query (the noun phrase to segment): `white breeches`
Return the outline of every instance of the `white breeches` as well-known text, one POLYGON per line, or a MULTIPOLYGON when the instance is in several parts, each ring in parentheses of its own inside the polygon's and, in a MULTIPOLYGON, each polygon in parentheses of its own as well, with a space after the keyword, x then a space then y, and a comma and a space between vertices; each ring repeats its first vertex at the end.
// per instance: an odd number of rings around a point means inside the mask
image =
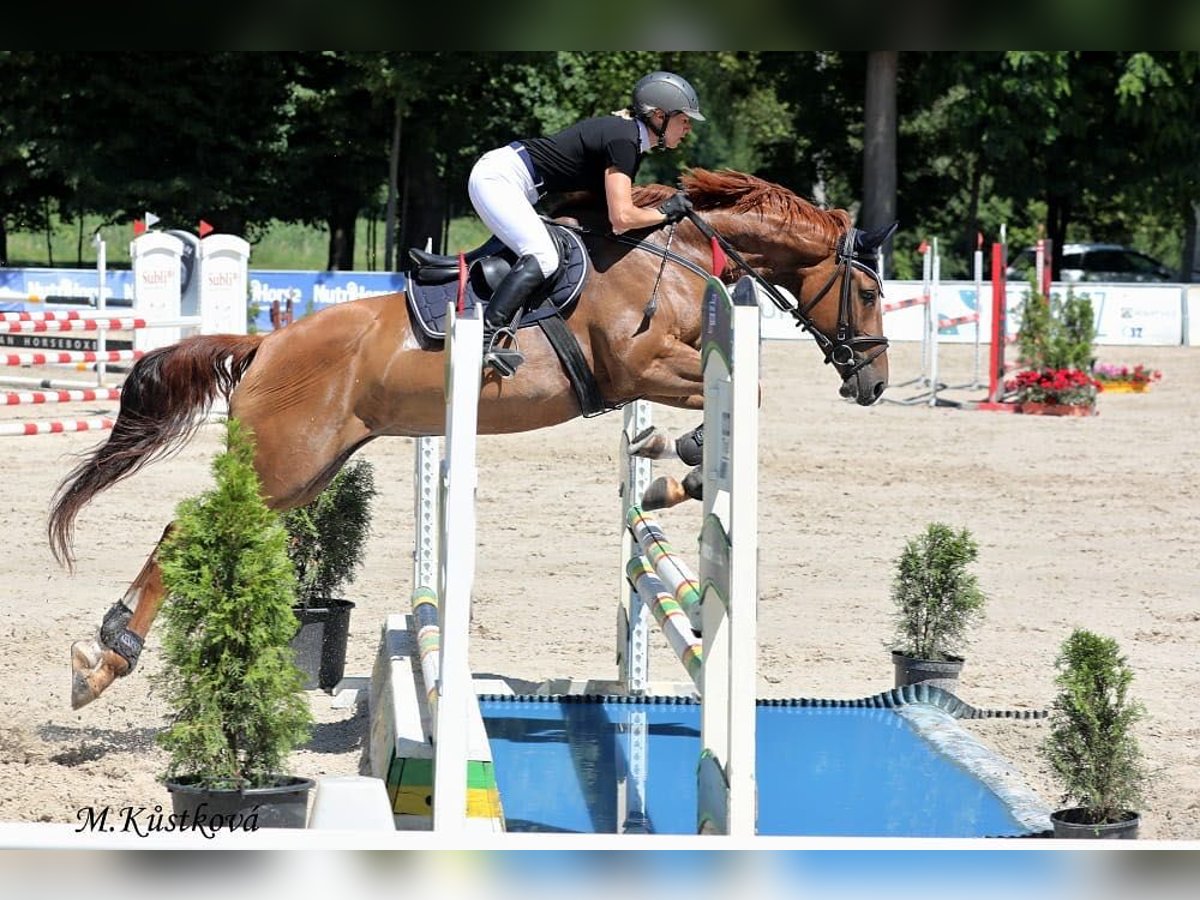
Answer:
POLYGON ((533 206, 539 198, 531 176, 522 159, 514 149, 506 146, 485 153, 473 166, 468 183, 469 197, 476 212, 489 230, 519 256, 531 255, 536 258, 544 276, 550 277, 559 267, 559 257, 554 243, 533 206))

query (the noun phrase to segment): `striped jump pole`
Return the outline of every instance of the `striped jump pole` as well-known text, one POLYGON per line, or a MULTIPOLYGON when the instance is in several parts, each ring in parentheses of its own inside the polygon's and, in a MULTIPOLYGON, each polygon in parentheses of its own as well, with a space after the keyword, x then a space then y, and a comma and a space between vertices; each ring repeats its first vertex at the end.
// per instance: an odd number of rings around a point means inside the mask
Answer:
POLYGON ((18 311, 0 312, 0 322, 40 322, 63 321, 76 321, 96 318, 104 315, 104 310, 63 310, 41 311, 18 311))
POLYGON ((630 560, 626 567, 626 576, 642 598, 643 603, 649 608, 671 647, 696 685, 700 686, 703 655, 702 641, 697 637, 690 620, 689 611, 698 617, 698 590, 694 599, 694 609, 686 611, 646 558, 640 555, 630 560))
POLYGON ((145 351, 137 350, 115 350, 102 352, 92 351, 24 352, 20 353, 0 354, 0 365, 13 367, 46 366, 80 363, 108 363, 134 361, 145 355, 145 351))
POLYGON ((440 629, 438 623, 438 599, 435 591, 427 587, 419 587, 412 593, 412 609, 421 669, 426 690, 426 700, 431 710, 436 707, 438 696, 438 684, 440 676, 440 629))
POLYGON ((662 529, 652 516, 635 506, 630 508, 627 517, 627 523, 640 547, 641 555, 665 586, 680 610, 687 616, 691 629, 699 633, 701 627, 700 614, 700 589, 699 580, 687 563, 667 539, 662 529))
POLYGON ((0 334, 64 333, 69 332, 86 332, 112 330, 136 330, 154 327, 179 327, 199 324, 199 317, 194 317, 157 321, 150 321, 144 318, 132 317, 108 318, 86 317, 76 319, 32 321, 0 321, 0 334))
POLYGON ((107 430, 111 429, 115 423, 115 417, 92 417, 76 420, 63 420, 32 422, 0 422, 0 436, 21 436, 107 430))
POLYGON ((121 390, 117 388, 104 388, 94 389, 45 391, 16 392, 10 391, 3 394, 3 405, 10 406, 81 402, 114 401, 120 398, 121 390))

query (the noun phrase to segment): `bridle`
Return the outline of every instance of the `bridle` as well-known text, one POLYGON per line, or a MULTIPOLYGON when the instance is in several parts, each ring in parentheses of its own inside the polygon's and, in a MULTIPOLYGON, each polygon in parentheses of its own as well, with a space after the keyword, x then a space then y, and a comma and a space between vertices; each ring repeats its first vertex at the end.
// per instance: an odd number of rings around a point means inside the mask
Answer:
POLYGON ((751 267, 731 244, 693 210, 687 216, 705 236, 717 242, 731 260, 764 290, 778 309, 791 315, 797 320, 796 325, 811 334, 824 354, 826 364, 832 363, 846 381, 886 352, 889 340, 883 335, 856 335, 851 293, 853 286, 853 271, 857 270, 870 276, 882 292, 882 284, 876 270, 869 264, 877 259, 877 253, 859 253, 855 248, 858 231, 851 225, 835 245, 836 267, 826 282, 813 298, 802 305, 790 301, 776 288, 751 267), (832 288, 841 274, 837 330, 832 340, 817 328, 809 314, 832 288), (873 352, 856 361, 855 354, 876 347, 873 352))
MULTIPOLYGON (((859 252, 854 248, 859 231, 851 225, 835 244, 836 266, 828 280, 812 299, 803 304, 791 301, 749 265, 736 249, 705 220, 692 209, 686 215, 704 236, 718 243, 729 259, 756 282, 769 297, 777 308, 795 318, 796 325, 812 335, 824 355, 826 365, 832 363, 846 382, 886 351, 889 343, 884 335, 856 335, 851 293, 853 286, 853 272, 857 270, 870 276, 878 287, 882 297, 883 285, 873 264, 877 259, 877 252, 859 252), (834 337, 830 338, 820 331, 810 317, 810 313, 832 288, 840 275, 842 279, 840 285, 838 323, 834 337), (872 347, 874 351, 856 361, 855 354, 872 347)), ((603 233, 603 238, 642 250, 679 264, 704 279, 710 274, 701 267, 670 249, 670 237, 667 247, 661 247, 644 238, 621 234, 603 233)), ((651 316, 657 305, 653 293, 646 314, 651 316)), ((585 234, 590 233, 580 227, 557 223, 585 234)))

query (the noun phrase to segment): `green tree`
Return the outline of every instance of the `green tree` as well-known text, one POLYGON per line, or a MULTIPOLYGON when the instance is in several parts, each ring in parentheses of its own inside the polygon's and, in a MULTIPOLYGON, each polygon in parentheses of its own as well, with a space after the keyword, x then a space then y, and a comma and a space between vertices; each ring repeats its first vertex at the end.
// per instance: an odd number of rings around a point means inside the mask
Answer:
POLYGON ((1115 640, 1078 628, 1063 643, 1055 663, 1057 670, 1055 682, 1059 689, 1053 704, 1052 726, 1040 749, 1064 787, 1063 802, 1077 802, 1090 813, 1089 825, 1118 822, 1124 810, 1137 810, 1148 775, 1133 728, 1145 715, 1145 708, 1130 697, 1129 690, 1135 675, 1115 640))
POLYGON ((956 531, 944 523, 932 522, 916 537, 907 541, 897 561, 890 595, 895 608, 895 637, 893 648, 913 658, 931 660, 945 660, 964 643, 969 626, 982 617, 985 598, 975 576, 966 569, 978 557, 978 545, 966 528, 956 531))
POLYGON ((234 419, 228 420, 226 449, 213 460, 215 486, 201 496, 181 502, 172 532, 162 546, 160 560, 168 598, 162 612, 164 668, 158 680, 171 713, 171 726, 158 737, 171 756, 167 775, 195 778, 202 787, 220 789, 266 786, 282 773, 288 753, 307 738, 311 714, 301 691, 303 680, 289 643, 297 628, 294 613, 296 579, 287 554, 287 535, 278 515, 266 506, 255 469, 253 436, 234 419))

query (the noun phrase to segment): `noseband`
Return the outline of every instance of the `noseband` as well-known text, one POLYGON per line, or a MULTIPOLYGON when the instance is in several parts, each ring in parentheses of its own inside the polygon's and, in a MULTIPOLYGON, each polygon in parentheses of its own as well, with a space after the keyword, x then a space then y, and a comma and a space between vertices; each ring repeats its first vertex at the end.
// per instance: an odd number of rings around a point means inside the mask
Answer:
POLYGON ((856 335, 851 295, 854 269, 870 276, 882 291, 882 284, 876 271, 869 263, 877 259, 876 253, 858 253, 855 249, 857 230, 850 226, 835 246, 837 264, 829 279, 813 298, 802 305, 790 301, 753 269, 727 241, 699 216, 691 212, 689 218, 707 238, 716 239, 731 260, 754 279, 769 296, 778 309, 791 315, 797 320, 797 326, 812 334, 823 353, 827 364, 832 363, 844 380, 848 380, 886 351, 889 339, 882 335, 856 335), (832 288, 840 275, 842 279, 840 287, 838 324, 832 340, 816 327, 809 314, 832 288), (877 349, 856 362, 856 352, 865 352, 870 346, 877 349))

